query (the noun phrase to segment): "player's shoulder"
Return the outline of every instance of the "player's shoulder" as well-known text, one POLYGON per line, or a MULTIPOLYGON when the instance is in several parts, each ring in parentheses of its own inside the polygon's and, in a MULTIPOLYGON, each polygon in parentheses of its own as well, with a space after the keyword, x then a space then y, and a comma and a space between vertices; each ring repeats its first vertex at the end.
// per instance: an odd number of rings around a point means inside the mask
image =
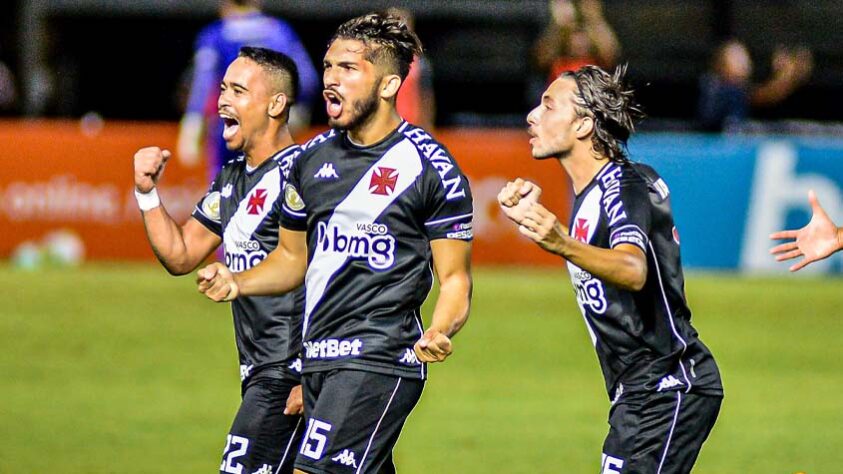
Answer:
POLYGON ((245 155, 239 155, 239 156, 224 163, 221 168, 219 174, 220 177, 228 177, 233 175, 244 171, 246 166, 245 155))
POLYGON ((406 141, 410 142, 418 152, 423 168, 426 172, 422 174, 423 178, 439 182, 448 200, 466 197, 469 188, 468 181, 460 169, 456 161, 447 148, 423 128, 404 122, 398 131, 404 135, 406 141))
POLYGON ((302 146, 298 144, 294 144, 282 150, 273 155, 272 160, 276 162, 281 172, 285 179, 289 177, 289 172, 293 165, 300 155, 302 151, 302 146))
POLYGON ((313 137, 300 146, 301 148, 299 160, 304 160, 308 157, 316 154, 337 144, 340 133, 334 128, 313 137))

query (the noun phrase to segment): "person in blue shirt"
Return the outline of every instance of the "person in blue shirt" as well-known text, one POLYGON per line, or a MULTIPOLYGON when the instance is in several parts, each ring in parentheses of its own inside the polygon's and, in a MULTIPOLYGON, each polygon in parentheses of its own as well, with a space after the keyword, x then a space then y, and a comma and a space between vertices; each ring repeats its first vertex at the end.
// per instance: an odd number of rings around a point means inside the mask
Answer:
POLYGON ((193 73, 186 110, 180 124, 178 143, 178 158, 186 165, 196 165, 205 154, 209 165, 209 175, 214 177, 224 164, 237 156, 236 151, 227 151, 222 135, 222 124, 216 111, 220 85, 226 66, 236 59, 241 46, 265 47, 286 54, 296 63, 300 77, 300 95, 291 111, 290 124, 293 129, 309 125, 310 107, 320 89, 320 78, 307 52, 295 31, 286 21, 261 13, 259 0, 220 0, 220 19, 205 27, 197 36, 193 64, 193 73))

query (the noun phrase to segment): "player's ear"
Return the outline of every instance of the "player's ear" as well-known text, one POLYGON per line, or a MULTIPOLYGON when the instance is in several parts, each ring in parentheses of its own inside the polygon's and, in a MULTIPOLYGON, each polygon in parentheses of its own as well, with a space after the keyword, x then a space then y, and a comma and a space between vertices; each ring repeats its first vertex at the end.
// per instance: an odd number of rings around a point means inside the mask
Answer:
POLYGON ((277 118, 281 116, 287 107, 288 103, 286 94, 282 93, 277 93, 271 97, 267 112, 269 116, 273 118, 277 118))
POLYGON ((382 79, 381 83, 380 92, 380 96, 384 99, 390 99, 397 94, 402 82, 400 76, 396 75, 387 75, 382 79))
POLYGON ((577 139, 582 139, 587 137, 591 134, 593 130, 594 124, 593 118, 588 116, 584 116, 577 119, 579 123, 576 128, 576 135, 577 139))

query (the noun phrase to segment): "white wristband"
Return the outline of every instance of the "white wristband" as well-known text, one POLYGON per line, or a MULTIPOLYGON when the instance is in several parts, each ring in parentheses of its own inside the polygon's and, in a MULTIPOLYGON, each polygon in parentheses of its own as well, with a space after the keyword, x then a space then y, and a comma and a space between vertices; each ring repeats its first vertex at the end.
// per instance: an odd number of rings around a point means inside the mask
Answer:
POLYGON ((156 188, 151 188, 153 189, 146 193, 141 193, 135 187, 134 193, 139 207, 141 211, 149 211, 155 208, 160 206, 160 199, 156 188))

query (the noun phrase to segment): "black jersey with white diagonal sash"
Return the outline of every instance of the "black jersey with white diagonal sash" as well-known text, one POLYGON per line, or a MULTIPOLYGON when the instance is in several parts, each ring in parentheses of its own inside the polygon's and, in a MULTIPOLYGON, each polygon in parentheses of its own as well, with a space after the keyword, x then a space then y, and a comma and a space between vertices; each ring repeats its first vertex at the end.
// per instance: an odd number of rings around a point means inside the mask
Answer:
POLYGON ((422 129, 402 121, 399 127, 379 143, 364 147, 353 144, 345 132, 332 130, 311 140, 293 165, 286 188, 282 227, 307 232, 309 261, 306 279, 306 307, 303 327, 304 373, 341 368, 349 368, 405 377, 425 378, 426 367, 415 358, 413 346, 423 333, 420 308, 433 283, 430 241, 437 239, 472 240, 472 199, 468 182, 447 150, 422 129))
MULTIPOLYGON (((249 169, 243 157, 227 164, 219 173, 191 215, 222 239, 226 266, 233 272, 242 272, 260 263, 278 244, 281 208, 283 200, 283 182, 295 158, 301 151, 299 146, 293 145, 278 152, 255 169, 249 169)), ((301 323, 304 306, 303 287, 280 296, 241 297, 231 302, 242 380, 263 366, 284 363, 293 373, 298 371, 298 358, 301 347, 301 323)))
POLYGON ((569 262, 568 266, 577 299, 596 350, 610 397, 615 399, 623 393, 677 390, 717 395, 722 394, 720 375, 712 355, 690 323, 691 314, 684 293, 684 278, 680 260, 679 236, 673 221, 668 187, 652 168, 639 163, 619 164, 609 162, 576 197, 570 224, 570 235, 577 240, 599 247, 609 249, 621 244, 636 245, 646 254, 648 267, 646 284, 640 292, 627 291, 606 284, 586 271, 569 262))

